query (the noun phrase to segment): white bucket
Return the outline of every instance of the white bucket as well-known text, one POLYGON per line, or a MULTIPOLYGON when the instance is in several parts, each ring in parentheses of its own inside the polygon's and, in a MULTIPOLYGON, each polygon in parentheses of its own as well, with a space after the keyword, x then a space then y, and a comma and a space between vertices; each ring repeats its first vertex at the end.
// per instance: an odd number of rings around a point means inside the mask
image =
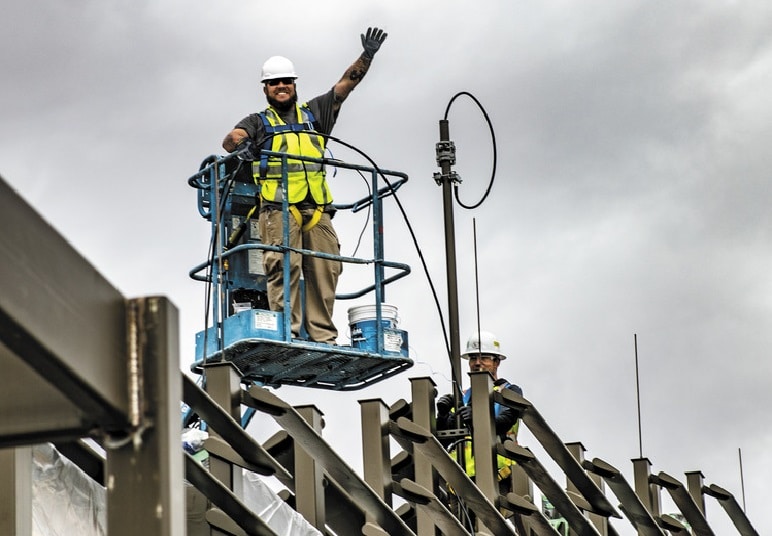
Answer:
MULTIPOLYGON (((375 305, 363 305, 349 308, 348 312, 349 326, 353 328, 354 326, 358 325, 362 322, 375 322, 377 315, 377 309, 375 305)), ((382 325, 387 328, 396 328, 398 324, 398 310, 396 306, 385 304, 381 304, 381 315, 382 325)))

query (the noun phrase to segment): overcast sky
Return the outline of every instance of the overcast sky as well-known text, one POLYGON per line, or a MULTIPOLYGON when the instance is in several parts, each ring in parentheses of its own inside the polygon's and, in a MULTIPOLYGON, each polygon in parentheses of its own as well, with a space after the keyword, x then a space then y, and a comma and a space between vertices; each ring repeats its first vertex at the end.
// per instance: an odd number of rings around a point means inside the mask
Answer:
MULTIPOLYGON (((407 173, 411 179, 399 193, 447 315, 441 190, 433 181, 438 125, 452 96, 463 90, 475 95, 490 116, 498 148, 497 176, 489 200, 472 212, 455 206, 462 342, 476 327, 473 219, 476 227, 480 310, 482 328, 497 333, 509 357, 499 373, 519 385, 564 441, 582 441, 588 453, 615 465, 632 481, 631 459, 639 456, 634 339, 638 338, 642 448, 655 473, 663 471, 684 481, 684 471, 701 470, 706 479, 742 497, 739 457, 742 453, 747 514, 760 534, 772 532, 766 504, 772 495, 772 329, 772 191, 770 187, 772 124, 772 4, 764 1, 582 1, 455 1, 299 2, 270 5, 254 1, 6 1, 0 23, 0 174, 127 297, 166 294, 180 310, 181 368, 189 370, 196 332, 203 329, 204 286, 188 278, 188 271, 206 258, 210 225, 197 214, 195 192, 186 182, 207 155, 221 154, 220 141, 239 119, 266 106, 259 82, 260 65, 269 55, 282 54, 296 62, 300 99, 309 99, 329 89, 361 51, 359 36, 369 25, 385 28, 389 35, 368 76, 344 105, 334 134, 370 155, 381 167, 407 173)), ((381 398, 388 404, 409 396, 409 377, 432 376, 440 392, 450 391, 450 373, 440 321, 405 223, 393 203, 386 208, 386 257, 413 266, 413 274, 388 289, 386 298, 400 309, 400 327, 408 331, 414 367, 402 375, 353 394, 282 387, 277 393, 293 404, 315 403, 326 416, 325 435, 356 468, 361 464, 358 399, 381 398)), ((450 109, 450 135, 456 146, 461 200, 472 205, 485 190, 493 162, 488 125, 471 99, 459 98, 450 109)), ((335 218, 344 254, 351 254, 364 221, 362 215, 335 218)), ((361 180, 337 176, 332 185, 339 202, 364 196, 361 180)), ((717 501, 708 498, 708 520, 718 533, 734 533, 717 501)), ((344 345, 349 302, 337 303, 336 318, 344 345)), ((356 288, 356 269, 344 271, 340 290, 356 288)), ((625 520, 615 525, 621 534, 634 533, 625 520)), ((525 432, 520 441, 538 451, 535 441, 525 432)), ((356 156, 332 144, 335 156, 356 156)), ((675 510, 663 491, 664 510, 675 510)))

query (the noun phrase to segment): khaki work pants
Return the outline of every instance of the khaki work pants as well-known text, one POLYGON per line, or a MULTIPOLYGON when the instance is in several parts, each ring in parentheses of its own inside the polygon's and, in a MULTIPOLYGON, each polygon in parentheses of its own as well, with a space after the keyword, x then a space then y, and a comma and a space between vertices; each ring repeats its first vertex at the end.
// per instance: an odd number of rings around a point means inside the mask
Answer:
MULTIPOLYGON (((341 262, 291 252, 290 257, 290 299, 292 336, 297 338, 300 332, 302 313, 299 285, 301 272, 305 283, 305 327, 310 340, 332 344, 336 342, 338 333, 332 319, 337 282, 343 266, 341 262)), ((339 255, 340 247, 337 235, 332 225, 330 214, 324 213, 316 225, 308 231, 302 232, 294 217, 289 215, 289 246, 293 248, 306 249, 330 254, 339 255)), ((276 311, 283 311, 284 302, 283 273, 283 253, 264 250, 263 263, 267 278, 267 290, 270 309, 276 311)), ((269 209, 260 213, 259 218, 260 237, 263 242, 272 245, 281 245, 283 240, 282 231, 282 211, 269 209)), ((316 209, 310 208, 300 210, 304 222, 310 219, 316 209)))

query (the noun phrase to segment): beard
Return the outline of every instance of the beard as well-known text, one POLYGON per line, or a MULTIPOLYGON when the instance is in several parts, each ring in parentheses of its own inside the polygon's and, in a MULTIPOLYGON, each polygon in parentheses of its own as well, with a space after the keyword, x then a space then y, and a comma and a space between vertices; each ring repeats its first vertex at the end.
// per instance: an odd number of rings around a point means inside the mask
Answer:
POLYGON ((280 102, 272 97, 266 96, 268 102, 270 106, 281 112, 285 112, 291 109, 293 109, 297 101, 297 95, 295 92, 288 101, 280 102))

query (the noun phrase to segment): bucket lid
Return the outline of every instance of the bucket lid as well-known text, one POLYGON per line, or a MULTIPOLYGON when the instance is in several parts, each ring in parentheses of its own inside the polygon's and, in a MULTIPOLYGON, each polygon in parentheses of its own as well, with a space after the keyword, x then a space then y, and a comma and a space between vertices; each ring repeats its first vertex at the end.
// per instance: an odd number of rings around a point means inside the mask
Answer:
MULTIPOLYGON (((354 324, 361 321, 371 320, 375 320, 377 316, 377 309, 375 305, 364 305, 349 308, 348 312, 349 324, 354 324)), ((396 306, 387 304, 381 304, 381 316, 382 320, 389 320, 393 321, 395 325, 398 323, 398 310, 396 306)))

